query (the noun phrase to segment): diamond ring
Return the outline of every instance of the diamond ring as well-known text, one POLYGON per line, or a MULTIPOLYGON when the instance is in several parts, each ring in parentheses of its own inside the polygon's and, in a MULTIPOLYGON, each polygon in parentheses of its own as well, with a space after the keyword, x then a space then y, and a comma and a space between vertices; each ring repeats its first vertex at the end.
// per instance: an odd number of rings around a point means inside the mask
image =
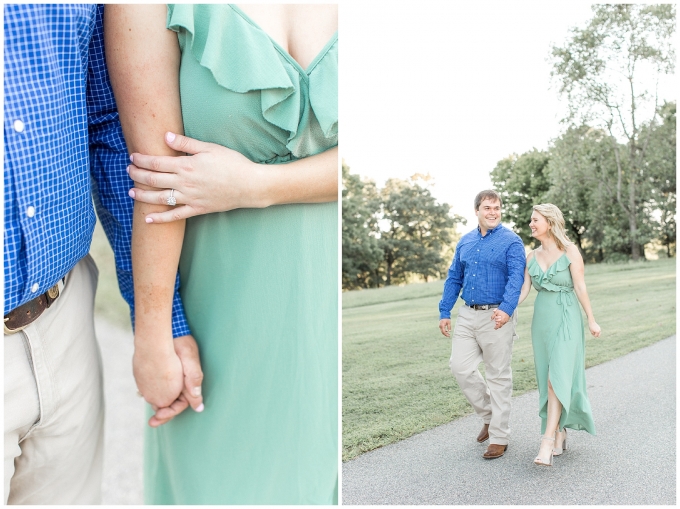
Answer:
POLYGON ((175 206, 177 202, 176 203, 176 199, 174 196, 174 189, 171 189, 170 195, 166 200, 166 204, 169 206, 175 206))

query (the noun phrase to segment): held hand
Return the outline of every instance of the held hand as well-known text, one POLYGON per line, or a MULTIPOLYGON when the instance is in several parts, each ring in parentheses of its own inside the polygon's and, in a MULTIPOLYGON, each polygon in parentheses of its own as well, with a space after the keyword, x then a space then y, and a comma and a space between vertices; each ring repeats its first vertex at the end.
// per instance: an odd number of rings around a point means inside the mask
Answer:
POLYGON ((156 407, 165 407, 171 405, 179 396, 184 386, 182 364, 176 353, 170 347, 160 352, 158 348, 146 348, 142 346, 136 346, 133 358, 133 374, 139 391, 147 402, 156 407))
POLYGON ((508 322, 511 317, 506 313, 497 308, 492 314, 491 319, 495 321, 495 325, 494 329, 496 330, 500 328, 508 322))
POLYGON ((256 208, 268 206, 258 185, 259 166, 238 152, 216 144, 203 142, 180 135, 166 132, 165 143, 174 150, 191 154, 190 156, 155 156, 132 153, 131 158, 133 164, 128 167, 129 175, 136 183, 145 184, 160 190, 143 190, 135 187, 130 190, 130 196, 136 200, 147 203, 166 205, 172 189, 177 206, 167 212, 151 213, 146 216, 147 222, 160 223, 169 222, 207 213, 226 211, 238 208, 256 208))
POLYGON ((150 418, 149 423, 150 427, 157 427, 168 422, 190 406, 197 412, 202 412, 204 408, 201 392, 201 385, 203 378, 203 373, 201 367, 198 348, 193 336, 188 335, 180 337, 174 339, 174 344, 175 350, 181 361, 184 373, 184 387, 178 399, 173 402, 170 406, 162 408, 154 407, 155 415, 150 418))
POLYGON ((594 337, 598 338, 600 337, 601 329, 599 325, 593 320, 589 320, 589 326, 590 332, 594 337))
POLYGON ((439 323, 439 328, 442 334, 445 336, 450 338, 451 324, 451 320, 449 319, 441 319, 439 323))

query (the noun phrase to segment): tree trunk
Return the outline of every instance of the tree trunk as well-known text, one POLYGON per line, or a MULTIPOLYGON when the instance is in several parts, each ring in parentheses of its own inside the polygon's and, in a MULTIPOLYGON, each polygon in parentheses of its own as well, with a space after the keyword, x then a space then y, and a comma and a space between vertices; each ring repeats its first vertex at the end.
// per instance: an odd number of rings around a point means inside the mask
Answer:
POLYGON ((576 244, 582 257, 584 261, 584 263, 587 263, 584 249, 582 246, 582 235, 578 233, 578 231, 574 229, 572 229, 573 232, 576 239, 576 244))
POLYGON ((631 246, 631 254, 633 261, 638 261, 640 258, 639 244, 637 240, 637 224, 635 200, 636 188, 636 179, 635 170, 631 167, 631 172, 629 186, 629 191, 628 210, 631 246))
POLYGON ((386 279, 385 286, 390 286, 391 284, 391 276, 393 261, 390 255, 389 255, 387 256, 386 257, 386 279))

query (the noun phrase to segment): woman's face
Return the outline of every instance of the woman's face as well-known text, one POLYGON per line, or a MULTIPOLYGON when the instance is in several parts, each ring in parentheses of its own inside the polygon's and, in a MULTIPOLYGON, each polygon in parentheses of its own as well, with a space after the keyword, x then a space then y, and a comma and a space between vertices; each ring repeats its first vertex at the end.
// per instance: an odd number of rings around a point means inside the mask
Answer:
POLYGON ((532 233, 532 237, 539 239, 548 235, 550 228, 549 224, 545 217, 539 213, 535 211, 533 211, 529 225, 532 233))

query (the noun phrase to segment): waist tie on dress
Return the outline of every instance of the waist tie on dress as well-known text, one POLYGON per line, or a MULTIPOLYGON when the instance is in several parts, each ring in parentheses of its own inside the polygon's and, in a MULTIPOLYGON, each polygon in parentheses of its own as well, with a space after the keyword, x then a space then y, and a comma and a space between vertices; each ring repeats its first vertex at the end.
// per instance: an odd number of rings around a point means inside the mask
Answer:
POLYGON ((562 308, 562 326, 564 329, 564 336, 563 340, 569 340, 573 337, 570 332, 569 327, 568 306, 573 305, 573 298, 574 292, 573 288, 567 287, 560 287, 558 294, 557 302, 562 308))

